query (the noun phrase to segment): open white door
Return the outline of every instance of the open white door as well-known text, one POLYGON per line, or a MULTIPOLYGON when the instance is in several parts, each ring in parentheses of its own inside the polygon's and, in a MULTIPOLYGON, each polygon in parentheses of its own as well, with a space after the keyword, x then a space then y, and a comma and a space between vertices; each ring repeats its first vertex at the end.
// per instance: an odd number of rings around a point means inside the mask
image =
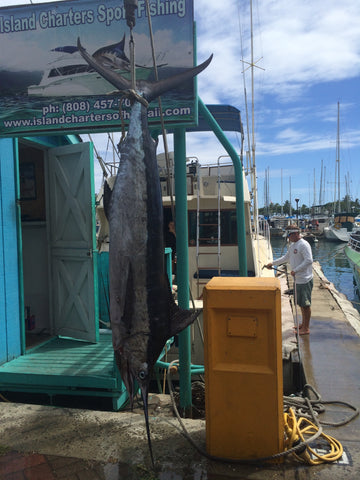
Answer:
POLYGON ((94 191, 92 150, 90 142, 53 148, 49 150, 48 168, 49 188, 49 212, 48 219, 50 227, 50 232, 52 311, 55 334, 67 337, 94 342, 98 341, 98 305, 95 224, 95 196, 94 191))

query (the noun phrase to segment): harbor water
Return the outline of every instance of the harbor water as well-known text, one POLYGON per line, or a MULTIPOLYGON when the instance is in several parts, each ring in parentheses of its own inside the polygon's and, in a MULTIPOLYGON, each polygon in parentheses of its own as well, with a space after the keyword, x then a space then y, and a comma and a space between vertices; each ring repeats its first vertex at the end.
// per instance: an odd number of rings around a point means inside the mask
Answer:
MULTIPOLYGON (((344 252, 346 243, 331 242, 321 238, 320 237, 319 241, 311 246, 314 260, 319 262, 327 279, 334 284, 335 288, 340 292, 346 295, 347 299, 351 302, 356 309, 360 311, 360 299, 353 279, 353 275, 349 264, 344 252)), ((271 238, 274 260, 285 253, 287 248, 286 239, 280 238, 271 238)))

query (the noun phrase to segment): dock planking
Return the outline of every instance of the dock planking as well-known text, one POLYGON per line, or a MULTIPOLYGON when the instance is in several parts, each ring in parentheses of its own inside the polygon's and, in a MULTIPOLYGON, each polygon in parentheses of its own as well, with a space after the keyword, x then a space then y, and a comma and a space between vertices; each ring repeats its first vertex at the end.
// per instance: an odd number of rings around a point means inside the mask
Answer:
POLYGON ((110 396, 114 398, 114 407, 120 408, 118 398, 123 397, 125 388, 115 367, 111 336, 107 334, 101 334, 98 343, 86 343, 67 338, 55 337, 48 341, 27 351, 26 354, 0 366, 0 390, 40 393, 46 393, 50 395, 59 394, 110 396))

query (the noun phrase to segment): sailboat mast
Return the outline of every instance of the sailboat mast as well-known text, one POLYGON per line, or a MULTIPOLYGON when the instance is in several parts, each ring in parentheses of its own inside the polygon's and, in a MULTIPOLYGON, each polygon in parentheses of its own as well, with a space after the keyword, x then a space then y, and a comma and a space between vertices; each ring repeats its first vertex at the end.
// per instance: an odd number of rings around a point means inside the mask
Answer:
POLYGON ((323 177, 323 159, 321 160, 321 164, 320 181, 319 198, 319 204, 321 207, 322 203, 322 191, 323 185, 322 187, 323 177))
POLYGON ((340 105, 338 101, 337 106, 338 104, 337 121, 337 133, 336 154, 336 159, 337 171, 338 191, 338 212, 339 214, 341 210, 340 205, 340 112, 340 105))
POLYGON ((283 171, 281 168, 281 216, 283 216, 283 171))
POLYGON ((256 169, 255 152, 255 138, 254 115, 254 59, 253 36, 253 19, 252 4, 252 0, 250 0, 250 13, 251 47, 251 90, 252 120, 252 143, 251 147, 252 159, 252 168, 253 184, 254 206, 254 213, 253 211, 254 219, 255 234, 257 237, 258 231, 258 210, 257 187, 256 169))
POLYGON ((317 205, 316 204, 316 171, 314 167, 314 193, 313 206, 317 205))

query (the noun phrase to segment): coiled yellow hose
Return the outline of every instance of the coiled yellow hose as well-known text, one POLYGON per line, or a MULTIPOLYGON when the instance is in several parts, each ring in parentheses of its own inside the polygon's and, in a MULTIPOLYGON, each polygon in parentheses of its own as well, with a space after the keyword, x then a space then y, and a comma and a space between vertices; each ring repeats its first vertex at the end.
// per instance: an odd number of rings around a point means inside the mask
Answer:
MULTIPOLYGON (((308 419, 304 417, 297 418, 294 411, 291 407, 288 412, 284 413, 285 439, 285 449, 288 450, 292 448, 301 442, 306 442, 306 437, 313 436, 318 431, 318 427, 308 419)), ((318 437, 325 440, 329 444, 330 450, 326 455, 320 455, 307 444, 304 446, 304 450, 301 452, 292 452, 295 458, 304 463, 311 465, 318 465, 324 463, 336 462, 343 455, 343 447, 341 443, 334 438, 322 432, 318 437)))

